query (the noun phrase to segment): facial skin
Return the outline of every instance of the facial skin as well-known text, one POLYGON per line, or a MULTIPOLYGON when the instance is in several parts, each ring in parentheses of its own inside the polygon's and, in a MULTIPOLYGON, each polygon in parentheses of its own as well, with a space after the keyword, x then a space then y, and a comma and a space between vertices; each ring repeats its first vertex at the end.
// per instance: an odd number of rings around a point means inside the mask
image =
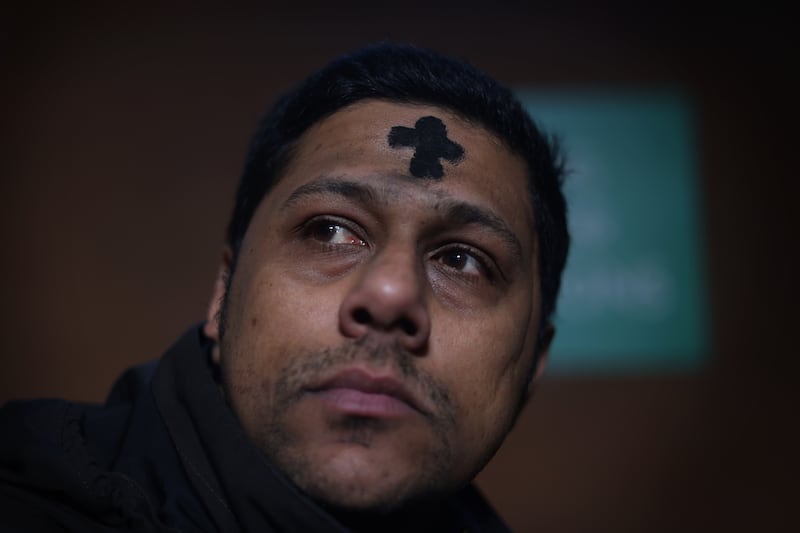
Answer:
MULTIPOLYGON (((225 304, 223 280, 229 264, 223 264, 204 333, 219 341, 219 306, 226 305, 226 326, 220 348, 225 396, 247 433, 277 467, 313 498, 329 508, 388 512, 459 489, 473 478, 500 446, 530 388, 527 378, 533 366, 540 304, 532 209, 530 205, 525 164, 486 131, 438 107, 367 101, 342 109, 304 133, 285 172, 258 207, 245 236, 225 304), (442 160, 445 175, 439 180, 416 179, 408 171, 414 148, 389 147, 387 136, 394 126, 412 127, 421 116, 436 116, 446 125, 448 137, 464 147, 464 157, 455 164, 442 160)), ((546 357, 540 352, 535 375, 540 375, 546 357)))

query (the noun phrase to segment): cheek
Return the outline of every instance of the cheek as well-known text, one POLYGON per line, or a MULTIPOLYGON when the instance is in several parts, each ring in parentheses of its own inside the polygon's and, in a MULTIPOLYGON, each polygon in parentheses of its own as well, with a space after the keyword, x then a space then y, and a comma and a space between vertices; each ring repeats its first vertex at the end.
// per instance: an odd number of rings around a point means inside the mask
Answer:
POLYGON ((228 323, 223 341, 222 368, 227 394, 240 420, 251 435, 257 435, 263 429, 258 425, 271 416, 271 407, 274 403, 275 379, 295 355, 318 349, 321 345, 332 344, 329 333, 336 330, 336 322, 330 319, 335 313, 327 304, 332 300, 322 291, 310 292, 301 290, 287 275, 270 276, 276 269, 265 266, 254 272, 243 269, 236 273, 232 284, 227 319, 228 323))
POLYGON ((436 342, 436 352, 440 354, 435 372, 446 377, 448 385, 457 401, 461 414, 463 437, 480 442, 493 441, 505 434, 512 422, 517 410, 533 355, 529 340, 536 332, 529 331, 530 317, 525 313, 505 313, 499 311, 493 314, 492 320, 476 320, 465 324, 463 320, 441 325, 442 330, 436 342))
POLYGON ((263 266, 253 273, 243 272, 241 278, 234 278, 233 297, 228 314, 230 337, 235 340, 235 352, 239 359, 257 358, 256 366, 278 368, 284 366, 285 354, 316 348, 315 344, 323 345, 332 343, 337 330, 338 304, 338 292, 333 288, 310 287, 296 282, 288 273, 272 264, 263 266))

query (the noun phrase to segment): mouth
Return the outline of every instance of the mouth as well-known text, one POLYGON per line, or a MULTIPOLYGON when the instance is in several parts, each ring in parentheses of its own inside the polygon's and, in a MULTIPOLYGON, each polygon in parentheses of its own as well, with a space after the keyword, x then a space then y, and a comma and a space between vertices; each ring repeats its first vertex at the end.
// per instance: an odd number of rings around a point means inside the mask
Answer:
POLYGON ((406 387, 398 380, 391 376, 378 375, 364 368, 356 367, 346 369, 325 380, 320 384, 307 389, 310 394, 320 400, 326 408, 341 414, 362 417, 390 419, 425 414, 419 403, 406 387))

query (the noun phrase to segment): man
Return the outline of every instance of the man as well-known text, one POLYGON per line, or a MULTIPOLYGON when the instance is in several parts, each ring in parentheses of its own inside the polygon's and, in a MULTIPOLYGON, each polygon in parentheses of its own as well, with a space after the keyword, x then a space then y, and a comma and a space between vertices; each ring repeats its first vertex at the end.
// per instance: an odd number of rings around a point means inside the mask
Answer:
POLYGON ((0 491, 4 524, 15 530, 119 531, 505 531, 505 526, 469 483, 502 443, 543 370, 553 330, 550 324, 568 247, 560 165, 552 148, 507 89, 468 65, 408 46, 378 45, 334 61, 281 99, 262 121, 247 159, 206 323, 187 332, 159 362, 130 370, 115 386, 105 407, 51 401, 8 404, 0 421, 0 491))

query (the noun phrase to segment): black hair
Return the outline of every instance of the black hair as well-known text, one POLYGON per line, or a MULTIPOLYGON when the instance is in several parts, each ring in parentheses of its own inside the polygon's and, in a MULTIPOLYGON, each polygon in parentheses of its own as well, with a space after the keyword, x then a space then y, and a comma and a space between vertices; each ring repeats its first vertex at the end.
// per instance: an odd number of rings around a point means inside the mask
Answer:
POLYGON ((563 164, 555 141, 540 131, 511 91, 465 61, 446 57, 429 50, 402 44, 380 43, 338 58, 317 72, 279 99, 261 121, 252 141, 236 196, 234 212, 228 228, 227 240, 233 254, 232 269, 251 218, 264 196, 280 178, 300 137, 313 125, 341 109, 361 100, 374 99, 403 103, 429 104, 448 109, 468 121, 480 125, 498 137, 511 152, 522 157, 528 165, 530 192, 535 224, 542 307, 542 325, 549 321, 554 310, 569 246, 565 200, 562 192, 563 164))

